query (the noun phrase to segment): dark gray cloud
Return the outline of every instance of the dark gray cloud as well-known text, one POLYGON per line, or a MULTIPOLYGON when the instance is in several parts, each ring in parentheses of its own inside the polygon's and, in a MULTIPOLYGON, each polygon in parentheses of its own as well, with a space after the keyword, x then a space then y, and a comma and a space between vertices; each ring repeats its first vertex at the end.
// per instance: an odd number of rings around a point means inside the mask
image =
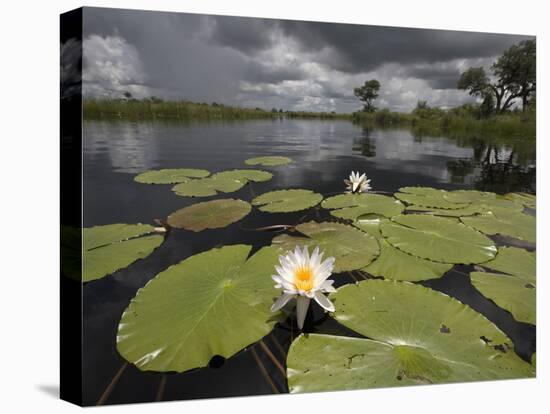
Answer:
POLYGON ((330 49, 329 59, 326 63, 338 70, 355 73, 373 70, 385 63, 393 63, 406 64, 426 62, 440 62, 463 58, 477 58, 497 55, 511 45, 526 38, 523 36, 438 30, 356 25, 310 22, 282 21, 280 25, 285 33, 299 40, 304 50, 317 51, 330 49))
POLYGON ((410 110, 418 99, 427 99, 432 105, 451 106, 472 100, 467 94, 455 89, 460 72, 470 66, 489 66, 504 49, 527 37, 511 35, 307 22, 177 13, 136 11, 114 9, 86 8, 84 14, 84 91, 90 95, 115 95, 126 89, 138 96, 155 95, 165 97, 270 108, 274 106, 290 109, 353 111, 361 106, 353 95, 353 88, 372 78, 380 79, 382 86, 378 106, 399 110, 410 110))
POLYGON ((271 47, 275 40, 273 36, 273 31, 277 26, 277 21, 275 20, 258 18, 254 19, 244 17, 224 16, 210 16, 211 29, 210 36, 211 41, 221 45, 231 47, 244 53, 251 54, 271 47))

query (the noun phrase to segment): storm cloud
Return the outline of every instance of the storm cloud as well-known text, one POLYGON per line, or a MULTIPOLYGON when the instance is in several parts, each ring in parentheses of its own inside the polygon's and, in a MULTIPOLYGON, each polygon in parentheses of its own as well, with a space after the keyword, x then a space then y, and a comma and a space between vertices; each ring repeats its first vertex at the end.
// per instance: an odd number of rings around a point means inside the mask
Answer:
POLYGON ((489 66, 508 47, 530 37, 515 35, 293 21, 253 18, 95 8, 84 8, 83 83, 85 96, 118 96, 127 91, 138 97, 157 96, 169 99, 182 99, 205 102, 221 102, 235 105, 292 110, 337 111, 348 112, 362 107, 353 94, 353 88, 372 78, 378 79, 382 85, 377 106, 402 111, 411 110, 418 100, 427 100, 430 105, 449 107, 472 101, 466 92, 455 89, 460 72, 471 66, 489 66))

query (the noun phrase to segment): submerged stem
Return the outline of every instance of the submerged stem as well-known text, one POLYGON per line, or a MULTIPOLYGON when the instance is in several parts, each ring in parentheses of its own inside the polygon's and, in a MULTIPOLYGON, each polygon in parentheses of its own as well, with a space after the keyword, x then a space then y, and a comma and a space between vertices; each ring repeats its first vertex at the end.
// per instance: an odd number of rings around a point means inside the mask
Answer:
POLYGON ((354 274, 350 271, 346 272, 353 278, 356 283, 360 282, 359 281, 354 274))
POLYGON ((259 344, 262 349, 274 364, 284 377, 286 377, 286 372, 283 366, 279 361, 274 355, 269 348, 263 341, 264 340, 259 340, 259 344))
POLYGON ((280 393, 278 389, 275 385, 258 355, 255 349, 252 346, 251 350, 251 353, 257 364, 260 371, 264 377, 266 381, 270 386, 273 392, 273 393, 278 394, 280 393))
POLYGON ((272 341, 275 345, 281 355, 283 359, 283 361, 286 357, 286 351, 273 333, 272 331, 270 334, 270 337, 272 341))
POLYGON ((125 362, 117 372, 105 389, 104 391, 98 400, 96 404, 98 406, 103 405, 109 397, 115 386, 118 382, 124 371, 128 365, 129 364, 125 362))
POLYGON ((164 392, 167 378, 166 379, 166 375, 162 375, 160 381, 158 390, 156 396, 155 401, 160 401, 162 400, 164 396, 164 392))

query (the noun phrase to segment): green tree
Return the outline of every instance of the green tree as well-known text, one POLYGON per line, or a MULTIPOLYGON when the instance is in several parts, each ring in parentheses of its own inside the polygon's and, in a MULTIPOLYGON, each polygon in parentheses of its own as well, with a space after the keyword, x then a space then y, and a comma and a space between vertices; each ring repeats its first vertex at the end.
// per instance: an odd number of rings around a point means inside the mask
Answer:
POLYGON ((495 108, 495 103, 494 99, 493 94, 486 94, 479 108, 479 113, 481 118, 486 118, 490 117, 493 113, 495 108))
POLYGON ((354 88, 354 95, 364 102, 364 106, 363 111, 366 112, 371 113, 376 111, 376 107, 373 105, 373 101, 379 96, 378 92, 380 88, 380 84, 378 80, 372 79, 373 80, 366 81, 363 86, 354 88))
POLYGON ((500 82, 510 86, 515 92, 516 96, 521 98, 523 112, 527 109, 531 96, 535 94, 536 88, 536 45, 535 40, 526 40, 510 47, 503 54, 492 67, 493 72, 500 82))
POLYGON ((506 111, 514 104, 514 99, 521 97, 524 111, 528 105, 530 97, 535 94, 536 84, 536 45, 534 40, 528 40, 512 46, 504 52, 502 56, 491 66, 493 81, 489 78, 483 67, 470 68, 461 74, 457 84, 458 89, 468 90, 469 94, 483 99, 486 109, 490 101, 494 102, 494 112, 499 113, 506 111), (492 94, 492 98, 487 97, 492 94))
POLYGON ((416 109, 420 110, 425 109, 429 109, 429 106, 426 100, 418 100, 417 102, 416 109))

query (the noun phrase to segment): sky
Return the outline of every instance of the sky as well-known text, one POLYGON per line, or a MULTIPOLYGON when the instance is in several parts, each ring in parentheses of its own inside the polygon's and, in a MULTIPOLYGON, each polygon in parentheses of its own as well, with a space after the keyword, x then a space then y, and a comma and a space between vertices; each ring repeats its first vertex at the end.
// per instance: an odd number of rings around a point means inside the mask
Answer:
POLYGON ((470 67, 484 66, 486 70, 507 47, 531 37, 516 35, 359 25, 178 13, 95 8, 85 8, 83 31, 83 93, 85 97, 121 97, 125 91, 137 98, 155 96, 165 99, 176 99, 270 109, 351 112, 361 109, 362 103, 353 95, 353 88, 372 78, 382 83, 376 107, 405 112, 414 109, 418 100, 426 100, 430 106, 451 107, 474 101, 467 92, 455 89, 461 72, 470 67))

